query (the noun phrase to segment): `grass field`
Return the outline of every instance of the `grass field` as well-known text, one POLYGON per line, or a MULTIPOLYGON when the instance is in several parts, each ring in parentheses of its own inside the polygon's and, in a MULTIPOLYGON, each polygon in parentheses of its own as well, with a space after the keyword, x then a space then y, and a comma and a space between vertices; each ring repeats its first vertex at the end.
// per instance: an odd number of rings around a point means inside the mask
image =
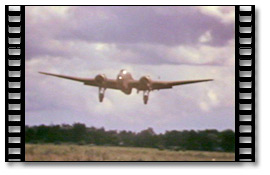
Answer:
POLYGON ((199 151, 177 151, 161 150, 150 148, 138 148, 124 147, 102 146, 74 145, 64 145, 42 144, 26 144, 26 156, 25 154, 26 161, 234 161, 235 157, 234 153, 209 152, 199 151))

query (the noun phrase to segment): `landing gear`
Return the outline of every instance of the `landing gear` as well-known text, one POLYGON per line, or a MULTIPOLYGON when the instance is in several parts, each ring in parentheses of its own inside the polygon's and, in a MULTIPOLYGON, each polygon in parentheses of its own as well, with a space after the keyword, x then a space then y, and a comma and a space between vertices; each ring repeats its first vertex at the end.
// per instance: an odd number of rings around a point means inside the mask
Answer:
POLYGON ((106 88, 99 87, 99 101, 102 102, 103 102, 105 92, 106 88))
POLYGON ((150 91, 144 91, 143 94, 143 98, 144 104, 147 104, 149 97, 149 95, 150 91))

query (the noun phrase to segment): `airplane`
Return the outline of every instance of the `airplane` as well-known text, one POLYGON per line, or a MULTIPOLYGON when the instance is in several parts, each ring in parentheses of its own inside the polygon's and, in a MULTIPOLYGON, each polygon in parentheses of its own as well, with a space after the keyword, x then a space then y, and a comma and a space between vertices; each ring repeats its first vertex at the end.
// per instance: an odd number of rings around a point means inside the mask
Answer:
POLYGON ((131 74, 124 69, 122 69, 119 74, 118 74, 116 79, 110 79, 105 76, 105 74, 100 74, 98 75, 94 78, 83 78, 68 76, 49 73, 43 72, 38 72, 45 75, 47 75, 72 80, 84 83, 84 85, 95 86, 99 88, 99 101, 102 102, 105 94, 105 90, 108 89, 113 89, 120 90, 124 93, 128 95, 130 95, 132 91, 133 88, 137 89, 137 93, 138 93, 143 90, 143 100, 144 104, 147 104, 149 97, 150 92, 154 90, 166 89, 170 89, 174 86, 196 83, 209 81, 213 81, 213 79, 190 80, 178 81, 156 81, 152 80, 149 76, 143 76, 138 80, 134 80, 131 74))

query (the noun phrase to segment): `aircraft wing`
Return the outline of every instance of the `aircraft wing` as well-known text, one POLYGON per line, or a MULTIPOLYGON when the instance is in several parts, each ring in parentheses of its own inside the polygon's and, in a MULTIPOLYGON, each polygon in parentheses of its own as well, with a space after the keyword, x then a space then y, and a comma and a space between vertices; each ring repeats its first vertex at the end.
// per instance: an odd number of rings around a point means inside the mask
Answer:
MULTIPOLYGON (((203 82, 209 81, 213 81, 213 79, 202 79, 200 80, 192 80, 176 81, 151 81, 151 89, 154 90, 165 89, 169 89, 173 87, 174 86, 189 84, 203 82)), ((131 81, 131 86, 139 90, 146 90, 144 85, 141 85, 139 81, 133 81, 132 83, 131 81)))
MULTIPOLYGON (((45 75, 46 75, 62 78, 71 80, 81 82, 85 84, 85 85, 96 86, 98 87, 99 86, 96 82, 95 79, 91 78, 83 78, 68 76, 55 74, 43 72, 38 72, 45 75)), ((106 88, 116 89, 120 89, 117 86, 116 80, 110 79, 106 79, 106 88)))
POLYGON ((152 88, 155 89, 163 89, 172 88, 174 86, 189 84, 203 82, 209 81, 213 81, 213 79, 202 79, 200 80, 191 80, 175 81, 153 81, 152 84, 152 88))

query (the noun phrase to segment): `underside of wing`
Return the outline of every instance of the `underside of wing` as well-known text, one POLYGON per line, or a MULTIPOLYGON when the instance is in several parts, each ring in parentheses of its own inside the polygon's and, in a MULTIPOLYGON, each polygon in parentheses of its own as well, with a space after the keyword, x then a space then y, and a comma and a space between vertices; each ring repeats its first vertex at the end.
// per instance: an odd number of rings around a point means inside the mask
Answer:
MULTIPOLYGON (((192 80, 176 81, 151 81, 150 86, 151 90, 168 89, 172 88, 173 86, 189 84, 203 82, 209 81, 213 81, 213 79, 204 79, 200 80, 192 80)), ((138 81, 135 80, 130 82, 130 86, 139 90, 147 90, 148 87, 143 84, 139 81, 138 81)))
MULTIPOLYGON (((101 87, 109 88, 112 89, 116 89, 118 90, 119 88, 117 84, 117 81, 113 79, 106 79, 104 83, 101 87)), ((95 86, 99 87, 100 85, 96 83, 95 79, 92 83, 92 81, 88 81, 85 83, 84 84, 86 85, 95 86)))
POLYGON ((174 86, 189 84, 196 83, 211 81, 213 81, 213 79, 203 79, 201 80, 192 80, 176 81, 153 81, 152 84, 152 88, 155 89, 165 89, 172 88, 174 86))
POLYGON ((81 78, 77 77, 68 76, 55 74, 43 72, 38 72, 41 74, 52 76, 62 78, 71 80, 75 81, 84 82, 82 83, 94 82, 94 79, 81 78))
MULTIPOLYGON (((48 73, 42 72, 38 72, 45 75, 47 75, 52 76, 65 79, 76 81, 84 83, 86 85, 94 86, 99 87, 100 85, 94 80, 96 79, 90 78, 82 78, 70 76, 61 75, 57 74, 48 73)), ((117 86, 116 80, 108 79, 106 79, 104 83, 104 84, 106 87, 107 88, 118 89, 117 86)))

